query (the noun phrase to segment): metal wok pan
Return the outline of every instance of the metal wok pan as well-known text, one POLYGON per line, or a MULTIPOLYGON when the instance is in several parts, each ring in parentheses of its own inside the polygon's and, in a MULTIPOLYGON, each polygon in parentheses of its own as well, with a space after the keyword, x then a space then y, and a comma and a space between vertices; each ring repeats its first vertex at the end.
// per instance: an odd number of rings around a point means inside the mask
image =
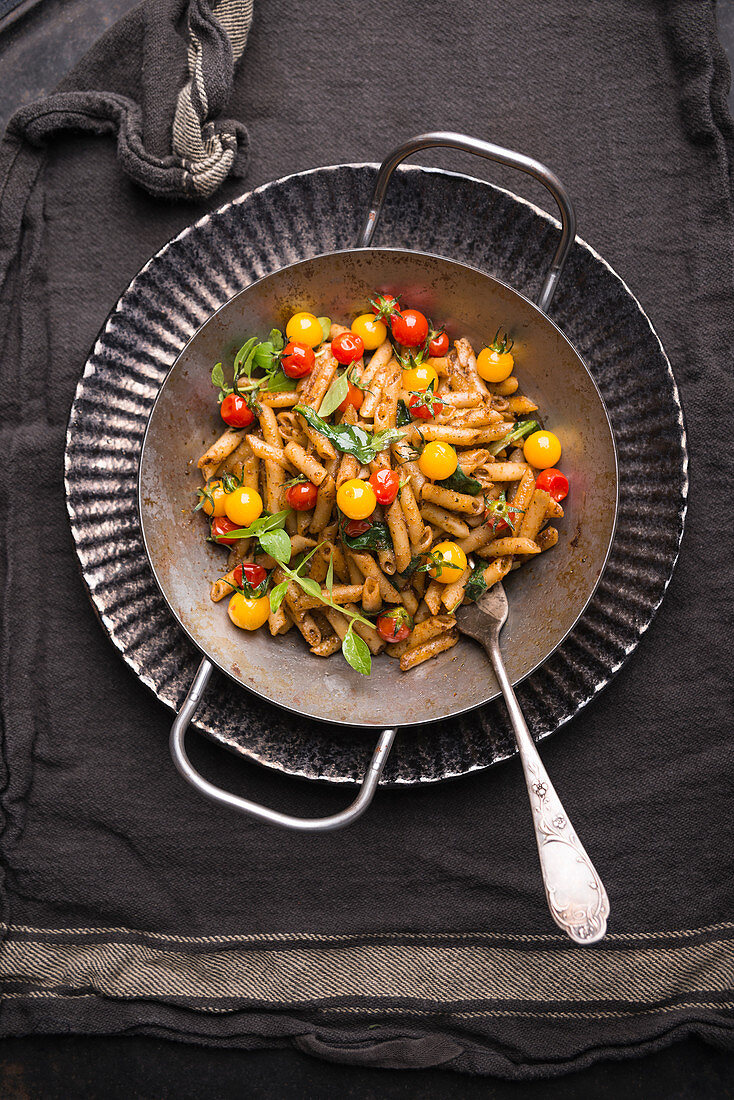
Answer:
POLYGON ((500 690, 482 650, 464 638, 450 651, 405 676, 392 661, 377 659, 367 679, 340 661, 325 661, 309 654, 298 636, 243 635, 209 599, 207 582, 221 572, 221 555, 202 538, 201 525, 191 514, 195 460, 219 429, 210 382, 211 365, 236 349, 247 335, 284 326, 291 314, 300 308, 342 319, 361 311, 376 289, 395 293, 443 323, 452 339, 464 334, 474 343, 488 343, 500 324, 514 339, 517 370, 523 386, 564 441, 564 469, 573 485, 558 546, 512 576, 508 589, 512 614, 503 634, 503 651, 513 684, 523 679, 554 652, 581 616, 601 577, 612 542, 617 508, 617 463, 613 434, 603 400, 583 361, 556 325, 545 314, 576 233, 571 203, 558 179, 544 166, 521 155, 459 134, 426 134, 402 145, 383 162, 358 247, 295 263, 252 284, 216 312, 189 341, 166 378, 151 413, 142 448, 139 475, 139 502, 142 532, 151 567, 172 614, 204 657, 171 732, 171 752, 181 774, 207 798, 258 818, 293 829, 319 831, 343 827, 364 812, 372 798, 398 728, 449 718, 493 700, 500 690), (451 146, 520 169, 544 183, 559 205, 562 225, 560 239, 536 305, 501 281, 450 259, 397 249, 369 248, 391 174, 403 159, 418 149, 451 146), (353 726, 357 723, 382 731, 356 801, 341 813, 322 819, 300 819, 263 807, 213 786, 193 769, 184 747, 185 732, 216 666, 243 687, 297 715, 353 726))

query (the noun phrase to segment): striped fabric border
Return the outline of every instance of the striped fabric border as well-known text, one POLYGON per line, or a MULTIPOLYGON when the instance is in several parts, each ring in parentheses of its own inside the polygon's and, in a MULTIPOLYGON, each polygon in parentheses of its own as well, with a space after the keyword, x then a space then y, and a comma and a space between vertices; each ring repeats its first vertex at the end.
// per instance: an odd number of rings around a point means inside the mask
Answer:
POLYGON ((183 1001, 200 1011, 297 1008, 303 1006, 333 1013, 427 1015, 446 1012, 467 1019, 489 1015, 614 1018, 642 1012, 734 1008, 734 923, 728 922, 697 929, 610 935, 604 943, 591 949, 576 947, 560 936, 503 936, 498 933, 340 935, 301 934, 193 937, 119 929, 88 928, 44 929, 15 924, 1 927, 6 937, 0 947, 0 981, 10 997, 90 997, 183 1001))

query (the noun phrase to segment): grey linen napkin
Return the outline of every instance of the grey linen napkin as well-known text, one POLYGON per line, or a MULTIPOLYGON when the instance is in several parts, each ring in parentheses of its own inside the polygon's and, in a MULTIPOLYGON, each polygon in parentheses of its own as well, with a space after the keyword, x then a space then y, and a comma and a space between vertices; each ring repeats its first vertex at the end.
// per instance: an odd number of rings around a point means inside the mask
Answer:
MULTIPOLYGON (((0 304, 2 493, 2 908, 2 1034, 136 1032, 245 1048, 291 1044, 330 1060, 386 1066, 445 1066, 467 1072, 532 1078, 659 1047, 689 1033, 731 1046, 734 951, 731 798, 734 776, 730 734, 731 530, 722 510, 734 463, 730 445, 732 310, 732 124, 725 105, 728 72, 709 3, 480 3, 396 3, 364 26, 359 12, 335 0, 313 5, 260 0, 241 63, 251 13, 246 4, 162 1, 142 5, 108 33, 50 98, 17 114, 0 151, 0 304), (238 192, 247 142, 241 124, 246 119, 253 140, 247 186, 320 163, 378 159, 400 139, 430 127, 464 130, 532 154, 557 169, 577 201, 581 233, 613 264, 643 301, 670 354, 682 390, 693 460, 690 516, 683 554, 666 602, 629 665, 599 699, 543 750, 614 901, 610 937, 591 951, 575 948, 548 927, 518 763, 437 788, 379 793, 372 812, 346 832, 318 838, 280 833, 209 806, 183 785, 167 759, 168 715, 124 667, 101 632, 79 580, 63 504, 62 455, 66 419, 79 372, 106 314, 137 270, 171 235, 238 192)), ((215 781, 300 814, 332 813, 344 794, 270 775, 202 743, 192 746, 197 763, 215 781)))

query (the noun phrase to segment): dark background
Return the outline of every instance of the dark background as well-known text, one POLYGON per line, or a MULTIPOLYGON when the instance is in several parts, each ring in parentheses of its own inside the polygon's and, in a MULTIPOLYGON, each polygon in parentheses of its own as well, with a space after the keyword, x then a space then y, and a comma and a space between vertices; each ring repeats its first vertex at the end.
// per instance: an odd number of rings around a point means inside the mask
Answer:
MULTIPOLYGON (((109 1038, 43 1037, 5 1040, 0 1056, 0 1097, 4 1100, 77 1096, 109 1098, 231 1096, 299 1098, 304 1097, 455 1097, 524 1100, 571 1100, 593 1096, 601 1100, 621 1097, 710 1098, 734 1097, 734 1058, 695 1039, 685 1040, 664 1051, 636 1060, 598 1063, 590 1069, 557 1080, 522 1083, 468 1078, 443 1070, 396 1071, 359 1069, 320 1062, 290 1050, 252 1052, 196 1048, 138 1036, 109 1038)), ((134 4, 129 0, 0 0, 0 131, 16 108, 50 91, 94 41, 134 4)), ((732 61, 734 57, 734 1, 720 0, 717 11, 720 37, 732 61)), ((728 103, 734 111, 734 94, 731 90, 728 103)))

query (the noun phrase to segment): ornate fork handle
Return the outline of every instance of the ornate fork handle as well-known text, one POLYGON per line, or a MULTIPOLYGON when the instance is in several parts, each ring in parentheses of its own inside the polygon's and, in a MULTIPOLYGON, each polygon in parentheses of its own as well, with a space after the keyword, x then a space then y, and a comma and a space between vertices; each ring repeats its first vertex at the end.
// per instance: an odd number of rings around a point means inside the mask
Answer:
POLYGON ((579 944, 589 944, 601 940, 605 936, 609 909, 609 901, 603 884, 587 853, 578 839, 536 749, 505 668, 496 636, 484 642, 502 690, 513 727, 524 771, 531 807, 544 885, 551 914, 560 928, 579 944))

